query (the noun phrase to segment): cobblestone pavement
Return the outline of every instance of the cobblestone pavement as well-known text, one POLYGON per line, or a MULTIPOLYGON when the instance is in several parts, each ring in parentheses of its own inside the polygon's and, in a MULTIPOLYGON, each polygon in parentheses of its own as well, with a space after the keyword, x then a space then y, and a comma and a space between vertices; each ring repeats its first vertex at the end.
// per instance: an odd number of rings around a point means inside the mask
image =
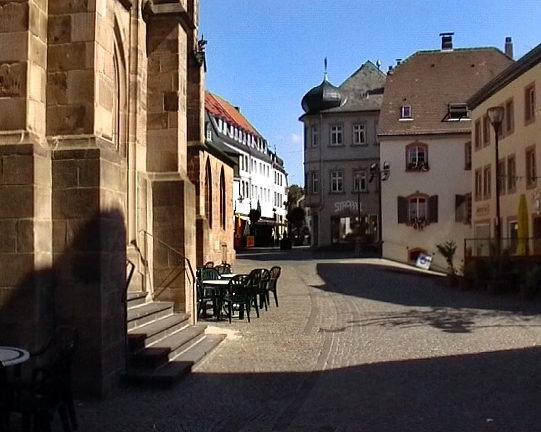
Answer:
POLYGON ((300 249, 289 251, 259 251, 239 256, 235 268, 236 272, 246 272, 255 267, 283 266, 279 284, 279 308, 273 305, 251 321, 209 322, 210 330, 227 332, 230 336, 184 380, 171 390, 125 389, 106 401, 81 403, 78 408, 82 432, 95 431, 291 432, 424 431, 541 431, 540 403, 541 377, 541 328, 540 305, 509 297, 495 297, 478 293, 452 290, 434 275, 407 270, 388 261, 326 256, 300 249))

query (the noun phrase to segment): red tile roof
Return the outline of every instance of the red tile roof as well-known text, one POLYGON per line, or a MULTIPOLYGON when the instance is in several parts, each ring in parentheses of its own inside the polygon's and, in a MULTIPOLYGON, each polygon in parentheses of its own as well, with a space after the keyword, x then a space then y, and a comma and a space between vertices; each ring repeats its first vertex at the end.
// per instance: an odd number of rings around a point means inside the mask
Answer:
POLYGON ((225 100, 218 96, 206 91, 205 94, 205 109, 215 116, 222 119, 228 123, 233 124, 247 132, 252 134, 257 137, 262 137, 257 131, 239 111, 235 107, 225 100))
POLYGON ((381 135, 402 135, 467 132, 471 131, 471 123, 467 121, 444 121, 448 112, 448 104, 457 103, 464 103, 478 90, 512 63, 512 60, 497 48, 474 48, 470 49, 456 49, 452 51, 419 51, 394 68, 393 72, 388 75, 381 109, 379 126, 381 135), (410 105, 413 121, 400 121, 401 109, 402 105, 410 105))

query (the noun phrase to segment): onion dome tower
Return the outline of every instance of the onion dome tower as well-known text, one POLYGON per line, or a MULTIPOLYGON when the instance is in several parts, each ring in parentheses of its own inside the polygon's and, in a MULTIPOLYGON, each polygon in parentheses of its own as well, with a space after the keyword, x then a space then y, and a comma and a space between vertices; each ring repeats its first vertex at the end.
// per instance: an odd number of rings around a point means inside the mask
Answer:
POLYGON ((333 85, 328 81, 327 70, 327 60, 326 57, 324 62, 325 70, 324 78, 322 83, 308 91, 303 98, 301 103, 302 107, 306 114, 312 114, 320 111, 338 107, 342 105, 345 101, 345 99, 338 88, 333 85))

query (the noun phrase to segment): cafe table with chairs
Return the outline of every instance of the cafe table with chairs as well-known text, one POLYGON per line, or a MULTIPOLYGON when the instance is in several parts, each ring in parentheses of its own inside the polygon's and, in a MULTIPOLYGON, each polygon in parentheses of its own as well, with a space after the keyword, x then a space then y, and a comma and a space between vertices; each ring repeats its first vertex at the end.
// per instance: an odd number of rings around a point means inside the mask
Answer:
POLYGON ((247 274, 236 274, 228 263, 224 263, 214 266, 208 261, 206 265, 197 269, 197 289, 198 315, 201 317, 207 314, 208 307, 212 304, 212 317, 219 321, 222 315, 228 316, 230 323, 234 311, 238 311, 238 319, 243 319, 245 313, 250 323, 250 310, 255 309, 258 319, 260 309, 269 310, 271 294, 274 298, 274 303, 278 308, 277 282, 282 270, 279 266, 274 266, 270 269, 260 268, 253 269, 247 274))

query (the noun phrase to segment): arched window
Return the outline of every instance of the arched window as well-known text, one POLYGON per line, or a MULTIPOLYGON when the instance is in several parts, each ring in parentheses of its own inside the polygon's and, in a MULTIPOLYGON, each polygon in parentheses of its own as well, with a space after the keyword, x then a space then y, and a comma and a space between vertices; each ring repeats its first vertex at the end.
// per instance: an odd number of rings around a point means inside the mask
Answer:
POLYGON ((428 145, 423 143, 415 142, 406 146, 406 171, 429 171, 428 156, 428 145))
POLYGON ((211 168, 209 160, 207 160, 205 174, 205 214, 207 217, 209 225, 209 228, 212 228, 212 175, 211 168))
POLYGON ((223 166, 221 171, 220 178, 220 217, 221 225, 222 229, 226 229, 226 199, 225 178, 223 166))

